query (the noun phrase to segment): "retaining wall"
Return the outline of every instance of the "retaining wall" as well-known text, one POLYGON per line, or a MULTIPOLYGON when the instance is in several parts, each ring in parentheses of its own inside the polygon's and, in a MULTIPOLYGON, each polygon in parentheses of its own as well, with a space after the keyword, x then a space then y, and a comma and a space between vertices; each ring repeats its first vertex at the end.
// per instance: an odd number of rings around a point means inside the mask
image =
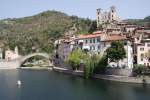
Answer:
MULTIPOLYGON (((97 75, 93 75, 93 79, 94 78, 106 80, 119 82, 132 83, 137 83, 144 84, 142 83, 146 84, 150 84, 150 77, 141 77, 143 76, 139 77, 132 77, 124 76, 110 75, 105 75, 95 74, 97 75)), ((78 76, 83 76, 83 71, 71 71, 67 69, 57 67, 53 67, 53 71, 54 69, 55 71, 64 73, 78 76)))
POLYGON ((111 75, 125 76, 132 76, 132 69, 128 69, 116 68, 107 68, 106 70, 106 74, 111 75))

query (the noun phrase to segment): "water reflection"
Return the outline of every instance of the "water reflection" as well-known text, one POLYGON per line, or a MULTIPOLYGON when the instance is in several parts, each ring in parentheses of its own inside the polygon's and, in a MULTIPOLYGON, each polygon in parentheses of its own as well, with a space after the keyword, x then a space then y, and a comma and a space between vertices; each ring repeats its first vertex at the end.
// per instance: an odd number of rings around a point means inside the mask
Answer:
POLYGON ((113 82, 100 80, 92 79, 88 80, 78 77, 70 76, 55 72, 51 71, 43 70, 1 70, 0 73, 0 100, 142 100, 150 100, 150 84, 145 87, 142 86, 144 85, 138 84, 132 84, 113 82), (16 83, 19 79, 20 80, 24 83, 19 87, 16 83))

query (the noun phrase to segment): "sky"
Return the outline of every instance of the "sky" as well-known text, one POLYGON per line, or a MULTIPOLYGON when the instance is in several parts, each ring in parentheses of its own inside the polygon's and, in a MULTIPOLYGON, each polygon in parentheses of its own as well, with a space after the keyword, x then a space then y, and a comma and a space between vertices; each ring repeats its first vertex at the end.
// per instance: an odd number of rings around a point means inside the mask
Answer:
POLYGON ((18 18, 22 17, 31 16, 39 13, 45 11, 50 10, 54 10, 63 12, 68 14, 69 15, 74 15, 85 18, 96 19, 96 10, 97 8, 101 8, 108 11, 112 5, 115 6, 116 6, 119 17, 123 19, 140 19, 150 15, 150 0, 0 0, 0 19, 11 18, 18 18))

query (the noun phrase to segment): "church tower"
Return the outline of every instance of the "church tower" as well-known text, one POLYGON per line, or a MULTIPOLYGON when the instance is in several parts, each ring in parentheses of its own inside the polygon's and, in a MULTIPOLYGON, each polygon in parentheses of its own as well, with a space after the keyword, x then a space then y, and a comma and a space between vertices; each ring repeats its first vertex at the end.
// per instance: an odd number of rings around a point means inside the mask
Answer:
POLYGON ((102 25, 102 9, 100 8, 98 9, 97 10, 97 26, 98 28, 101 23, 102 25))
POLYGON ((117 21, 117 16, 116 7, 115 6, 111 6, 110 9, 110 21, 115 21, 113 20, 117 21))

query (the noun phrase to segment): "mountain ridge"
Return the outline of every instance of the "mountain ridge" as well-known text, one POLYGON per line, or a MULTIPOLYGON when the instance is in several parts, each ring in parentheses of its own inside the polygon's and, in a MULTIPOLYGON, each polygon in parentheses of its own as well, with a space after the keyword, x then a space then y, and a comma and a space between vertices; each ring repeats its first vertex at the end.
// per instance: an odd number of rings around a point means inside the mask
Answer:
POLYGON ((21 18, 16 18, 10 19, 10 18, 2 20, 0 20, 0 35, 1 47, 5 49, 11 48, 9 49, 14 49, 15 46, 18 46, 19 50, 20 50, 21 54, 25 54, 37 51, 46 52, 52 52, 53 48, 53 43, 55 39, 59 39, 58 38, 63 36, 66 32, 70 31, 71 28, 75 26, 77 28, 77 32, 74 34, 87 33, 93 21, 89 19, 80 18, 76 16, 70 16, 62 12, 54 11, 55 10, 51 11, 49 10, 35 15, 21 18))

